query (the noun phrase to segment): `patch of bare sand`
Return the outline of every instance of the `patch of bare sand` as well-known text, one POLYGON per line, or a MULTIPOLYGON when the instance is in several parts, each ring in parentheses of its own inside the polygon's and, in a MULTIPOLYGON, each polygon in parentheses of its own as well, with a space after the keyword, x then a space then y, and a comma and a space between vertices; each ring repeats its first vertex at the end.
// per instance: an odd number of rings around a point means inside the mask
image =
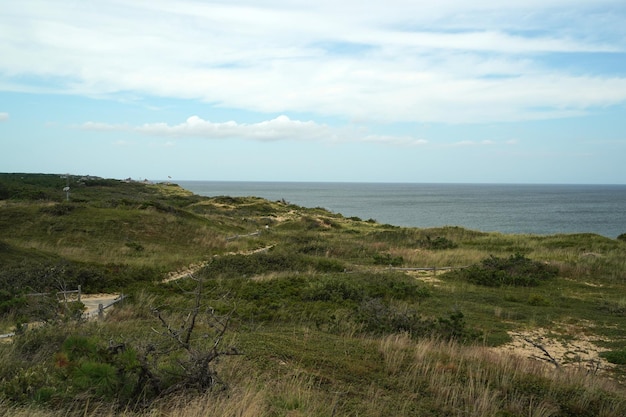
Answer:
MULTIPOLYGON (((167 277, 161 281, 162 283, 166 283, 184 278, 190 277, 195 273, 208 264, 208 262, 202 262, 195 264, 189 265, 187 268, 169 273, 167 277)), ((276 245, 270 245, 268 246, 248 251, 232 252, 227 253, 226 255, 234 255, 238 254, 245 255, 250 255, 258 253, 266 252, 273 248, 276 245)))
POLYGON ((423 282, 436 284, 442 282, 433 272, 427 271, 406 271, 406 274, 423 282))
POLYGON ((574 333, 572 326, 563 325, 558 327, 558 331, 541 328, 530 330, 508 332, 512 339, 511 342, 493 349, 503 352, 555 364, 564 367, 575 367, 595 373, 603 373, 615 366, 598 355, 602 352, 608 350, 596 345, 601 339, 595 336, 590 336, 579 331, 574 333))
POLYGON ((82 294, 81 297, 81 301, 85 306, 84 312, 83 314, 88 317, 92 317, 98 314, 100 304, 104 307, 109 305, 119 298, 121 294, 82 294))
POLYGON ((283 215, 278 215, 272 216, 272 219, 276 221, 277 223, 281 223, 286 221, 293 220, 298 214, 296 211, 292 210, 287 213, 283 215))
POLYGON ((182 270, 175 271, 168 274, 166 278, 162 280, 163 283, 167 283, 191 276, 203 267, 207 265, 207 262, 202 262, 204 263, 193 264, 182 270))
MULTIPOLYGON (((115 294, 100 293, 96 294, 81 294, 80 300, 84 305, 83 317, 92 318, 97 316, 100 309, 100 304, 104 307, 109 305, 120 298, 120 294, 115 294)), ((66 301, 69 302, 78 301, 78 295, 74 293, 66 295, 66 298, 59 300, 60 304, 66 301)), ((4 334, 0 341, 7 343, 12 341, 15 330, 14 328, 10 333, 4 334)), ((26 326, 31 329, 42 326, 44 322, 29 322, 26 326)))

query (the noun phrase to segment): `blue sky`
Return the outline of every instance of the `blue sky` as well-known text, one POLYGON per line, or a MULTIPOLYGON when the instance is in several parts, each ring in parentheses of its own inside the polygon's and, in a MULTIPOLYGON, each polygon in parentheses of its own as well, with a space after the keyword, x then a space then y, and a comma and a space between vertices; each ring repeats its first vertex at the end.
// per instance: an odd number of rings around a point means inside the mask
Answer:
POLYGON ((622 0, 475 0, 297 1, 105 0, 24 0, 4 2, 0 16, 0 171, 86 174, 114 178, 196 180, 523 183, 626 183, 626 3, 622 0))

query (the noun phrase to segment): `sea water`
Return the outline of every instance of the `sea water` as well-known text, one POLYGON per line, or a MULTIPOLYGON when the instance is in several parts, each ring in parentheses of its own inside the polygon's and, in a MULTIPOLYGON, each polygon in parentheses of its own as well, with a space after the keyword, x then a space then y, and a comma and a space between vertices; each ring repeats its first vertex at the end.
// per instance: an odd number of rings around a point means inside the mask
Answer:
POLYGON ((379 222, 400 226, 417 227, 459 226, 474 230, 519 234, 595 233, 612 238, 626 232, 626 185, 534 185, 512 184, 434 184, 412 183, 325 183, 303 182, 241 182, 177 181, 179 185, 199 195, 208 196, 255 196, 273 200, 282 200, 305 207, 321 207, 349 218, 355 216, 365 220, 373 219, 379 222))

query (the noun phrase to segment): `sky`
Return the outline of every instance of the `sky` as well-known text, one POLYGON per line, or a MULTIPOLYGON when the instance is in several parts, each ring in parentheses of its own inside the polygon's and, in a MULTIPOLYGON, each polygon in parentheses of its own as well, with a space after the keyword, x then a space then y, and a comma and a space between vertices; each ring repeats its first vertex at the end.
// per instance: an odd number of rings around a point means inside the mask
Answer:
POLYGON ((435 183, 527 183, 626 184, 626 2, 622 0, 428 0, 316 0, 240 0, 218 1, 190 0, 0 0, 0 172, 39 172, 155 180, 390 182, 435 183))

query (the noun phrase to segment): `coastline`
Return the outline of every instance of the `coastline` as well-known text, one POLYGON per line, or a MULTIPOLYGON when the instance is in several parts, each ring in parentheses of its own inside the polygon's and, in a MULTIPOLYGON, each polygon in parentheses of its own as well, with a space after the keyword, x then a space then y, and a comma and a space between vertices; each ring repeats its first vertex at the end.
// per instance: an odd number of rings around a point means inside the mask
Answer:
POLYGON ((465 184, 369 183, 275 182, 215 181, 177 181, 180 186, 198 195, 209 196, 227 195, 233 197, 257 196, 274 201, 282 200, 305 207, 321 207, 347 217, 358 217, 396 226, 425 228, 451 226, 457 226, 473 230, 509 234, 528 234, 543 235, 593 233, 613 239, 626 231, 626 185, 522 184, 465 184))

